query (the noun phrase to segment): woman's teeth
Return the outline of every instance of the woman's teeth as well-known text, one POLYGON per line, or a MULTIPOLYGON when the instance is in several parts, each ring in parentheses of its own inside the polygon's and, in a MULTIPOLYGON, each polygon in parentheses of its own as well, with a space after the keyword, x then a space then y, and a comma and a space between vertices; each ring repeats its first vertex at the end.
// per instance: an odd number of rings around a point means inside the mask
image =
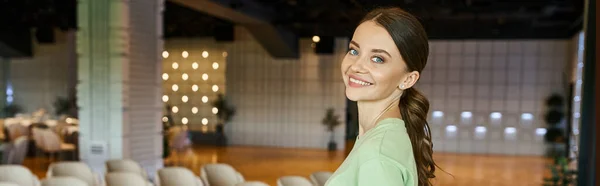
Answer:
POLYGON ((371 83, 366 82, 359 80, 351 78, 350 77, 350 81, 357 84, 364 85, 364 86, 371 85, 371 83))

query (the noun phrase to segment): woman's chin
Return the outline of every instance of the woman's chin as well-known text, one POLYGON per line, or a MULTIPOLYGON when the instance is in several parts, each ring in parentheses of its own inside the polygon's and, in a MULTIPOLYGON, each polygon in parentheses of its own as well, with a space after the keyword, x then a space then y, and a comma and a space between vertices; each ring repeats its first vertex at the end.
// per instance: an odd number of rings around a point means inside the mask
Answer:
POLYGON ((363 101, 367 99, 364 94, 365 93, 360 93, 346 90, 346 96, 349 100, 354 101, 363 101))

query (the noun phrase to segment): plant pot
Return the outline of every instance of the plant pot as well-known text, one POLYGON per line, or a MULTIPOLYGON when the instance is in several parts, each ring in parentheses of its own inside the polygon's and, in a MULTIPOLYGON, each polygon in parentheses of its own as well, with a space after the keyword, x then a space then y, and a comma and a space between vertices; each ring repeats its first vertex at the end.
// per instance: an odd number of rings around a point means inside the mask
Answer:
POLYGON ((329 151, 333 151, 337 150, 337 143, 336 143, 332 141, 331 140, 328 144, 328 149, 329 151))

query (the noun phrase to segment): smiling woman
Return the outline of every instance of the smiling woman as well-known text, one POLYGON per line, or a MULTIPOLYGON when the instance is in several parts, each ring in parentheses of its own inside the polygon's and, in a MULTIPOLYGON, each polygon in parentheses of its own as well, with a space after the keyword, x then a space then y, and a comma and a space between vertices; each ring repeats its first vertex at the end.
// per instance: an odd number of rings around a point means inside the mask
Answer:
POLYGON ((327 186, 370 185, 394 185, 427 186, 431 185, 429 179, 434 178, 435 164, 432 158, 432 146, 431 135, 426 119, 429 106, 428 100, 413 87, 419 79, 421 72, 427 63, 428 49, 428 42, 426 34, 422 26, 415 17, 398 8, 384 8, 374 10, 367 15, 356 29, 349 45, 348 52, 342 62, 341 69, 346 87, 346 95, 349 99, 357 102, 359 114, 359 135, 352 151, 343 163, 327 182, 327 186))

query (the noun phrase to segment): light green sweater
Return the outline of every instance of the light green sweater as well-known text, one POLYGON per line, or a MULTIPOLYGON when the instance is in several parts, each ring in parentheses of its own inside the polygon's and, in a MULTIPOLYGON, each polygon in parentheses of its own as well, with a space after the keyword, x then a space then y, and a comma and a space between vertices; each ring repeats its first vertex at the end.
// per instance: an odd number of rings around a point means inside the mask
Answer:
POLYGON ((416 186, 418 183, 418 176, 411 143, 403 120, 396 118, 387 118, 382 120, 372 129, 368 131, 358 138, 352 150, 346 159, 330 178, 325 185, 328 186, 416 186))

